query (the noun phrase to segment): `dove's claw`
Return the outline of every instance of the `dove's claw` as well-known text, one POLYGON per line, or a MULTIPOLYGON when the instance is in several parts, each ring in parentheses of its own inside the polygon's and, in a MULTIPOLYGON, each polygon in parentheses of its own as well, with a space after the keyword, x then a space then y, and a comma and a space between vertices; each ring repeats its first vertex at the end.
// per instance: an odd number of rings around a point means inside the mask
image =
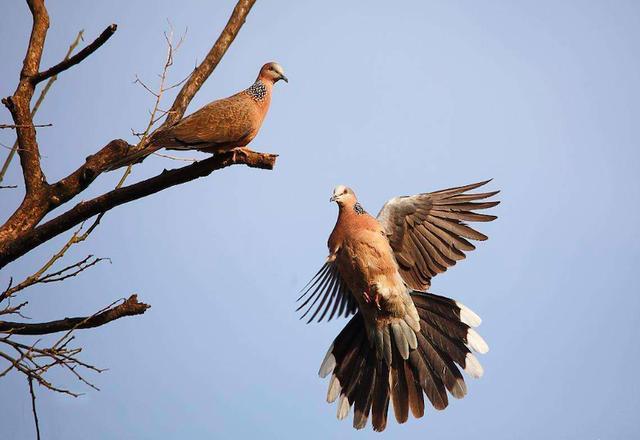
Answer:
POLYGON ((372 299, 368 288, 363 291, 363 297, 366 303, 370 303, 373 301, 375 304, 378 310, 381 311, 382 309, 380 303, 380 296, 377 292, 377 290, 374 294, 372 299))

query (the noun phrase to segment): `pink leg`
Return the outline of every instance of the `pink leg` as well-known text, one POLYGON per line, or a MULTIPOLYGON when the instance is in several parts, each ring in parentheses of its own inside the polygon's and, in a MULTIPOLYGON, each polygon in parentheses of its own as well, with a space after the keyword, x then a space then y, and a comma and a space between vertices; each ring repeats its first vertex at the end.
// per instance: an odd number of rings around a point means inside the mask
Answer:
MULTIPOLYGON (((366 303, 370 303, 372 300, 370 293, 370 291, 368 288, 363 291, 363 297, 366 303)), ((382 310, 380 303, 380 295, 376 292, 373 297, 373 300, 378 310, 382 310)))
POLYGON ((380 303, 380 295, 376 292, 375 296, 374 297, 374 301, 376 305, 378 310, 381 311, 382 309, 380 303))
POLYGON ((370 303, 371 302, 371 298, 369 294, 369 290, 367 289, 363 291, 363 296, 365 300, 366 303, 370 303))

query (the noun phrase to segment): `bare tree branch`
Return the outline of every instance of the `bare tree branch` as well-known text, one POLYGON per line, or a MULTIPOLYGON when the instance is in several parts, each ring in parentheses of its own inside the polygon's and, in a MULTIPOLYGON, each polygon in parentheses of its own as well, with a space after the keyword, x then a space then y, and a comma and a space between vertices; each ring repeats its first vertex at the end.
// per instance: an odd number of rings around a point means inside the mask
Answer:
POLYGON ((35 127, 37 128, 42 127, 50 127, 54 124, 49 123, 47 124, 36 124, 29 126, 24 125, 6 124, 0 124, 0 129, 14 129, 18 128, 35 127))
MULTIPOLYGON (((33 16, 33 29, 18 87, 12 96, 2 100, 10 111, 16 125, 25 127, 17 128, 17 139, 0 172, 0 182, 6 172, 15 152, 18 152, 25 182, 26 193, 22 203, 14 213, 0 229, 0 242, 31 228, 37 224, 50 209, 46 201, 49 188, 40 165, 40 155, 33 123, 33 117, 56 78, 55 76, 51 77, 43 89, 33 109, 29 111, 29 106, 36 86, 29 80, 38 70, 49 20, 43 0, 27 0, 33 16)), ((66 57, 70 56, 82 37, 81 30, 69 49, 66 57)))
POLYGON ((46 36, 49 25, 49 17, 43 0, 26 0, 31 11, 33 18, 32 30, 17 89, 11 97, 5 98, 2 101, 12 114, 15 125, 20 127, 17 131, 20 158, 25 184, 26 192, 25 201, 32 205, 41 196, 47 185, 41 168, 39 151, 29 105, 34 92, 35 85, 30 81, 38 73, 46 36))
POLYGON ((143 314, 151 306, 137 301, 137 295, 131 295, 126 301, 96 315, 88 317, 83 317, 67 318, 54 321, 39 323, 20 323, 16 322, 0 321, 0 333, 10 333, 16 335, 41 335, 73 330, 91 328, 101 326, 112 321, 123 317, 143 314))
POLYGON ((239 150, 217 154, 217 155, 184 167, 163 172, 156 176, 131 185, 114 190, 90 200, 81 202, 65 213, 39 226, 8 244, 0 254, 0 268, 41 244, 79 224, 85 220, 120 205, 145 197, 173 186, 185 183, 209 175, 214 171, 234 165, 245 165, 252 168, 273 169, 277 156, 273 154, 239 150))
POLYGON ((23 307, 27 305, 28 303, 29 302, 25 301, 15 306, 11 306, 10 301, 9 302, 6 307, 2 310, 0 310, 0 315, 11 314, 16 314, 24 318, 26 317, 20 313, 20 311, 23 307))
POLYGON ((36 407, 36 398, 33 387, 33 378, 30 376, 28 376, 28 382, 31 398, 32 406, 32 410, 34 418, 37 438, 37 440, 40 440, 41 436, 40 435, 39 422, 36 407))
POLYGON ((89 56, 105 43, 117 31, 117 24, 111 24, 91 43, 73 56, 65 59, 56 65, 42 72, 38 72, 32 79, 33 83, 36 84, 60 73, 81 62, 89 56))
POLYGON ((77 231, 63 248, 61 251, 56 254, 38 271, 34 274, 28 277, 22 282, 4 291, 0 296, 0 302, 12 296, 17 292, 31 286, 41 283, 45 283, 58 282, 78 275, 78 274, 102 261, 111 261, 107 258, 96 258, 92 254, 79 261, 60 270, 45 275, 44 273, 57 259, 61 258, 64 253, 70 246, 76 242, 73 238, 78 237, 77 231))
POLYGON ((243 164, 253 168, 272 169, 278 155, 239 150, 226 152, 181 168, 165 171, 159 175, 125 187, 114 190, 93 199, 79 203, 74 208, 34 229, 8 245, 0 255, 0 268, 34 248, 65 231, 98 214, 128 202, 139 199, 173 186, 185 183, 198 178, 207 176, 214 171, 233 165, 243 164))

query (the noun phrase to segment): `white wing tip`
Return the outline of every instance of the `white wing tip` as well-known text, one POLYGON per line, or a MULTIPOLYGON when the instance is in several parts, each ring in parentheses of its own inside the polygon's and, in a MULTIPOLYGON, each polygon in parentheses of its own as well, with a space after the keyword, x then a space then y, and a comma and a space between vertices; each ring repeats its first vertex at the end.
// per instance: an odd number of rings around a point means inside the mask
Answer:
POLYGON ((476 327, 480 325, 482 321, 480 317, 474 312, 463 304, 456 301, 456 305, 459 307, 460 311, 459 310, 460 320, 464 323, 472 327, 476 327))
POLYGON ((451 392, 454 397, 460 399, 464 397, 467 393, 467 388, 465 383, 463 379, 459 378, 460 379, 456 379, 456 381, 451 392))
POLYGON ((475 356, 471 353, 467 353, 465 360, 465 366, 464 370, 470 375, 475 378, 481 378, 484 372, 483 368, 475 356))
POLYGON ((489 347, 485 340, 472 328, 468 328, 467 335, 466 337, 468 345, 471 349, 479 353, 484 354, 489 351, 489 347))

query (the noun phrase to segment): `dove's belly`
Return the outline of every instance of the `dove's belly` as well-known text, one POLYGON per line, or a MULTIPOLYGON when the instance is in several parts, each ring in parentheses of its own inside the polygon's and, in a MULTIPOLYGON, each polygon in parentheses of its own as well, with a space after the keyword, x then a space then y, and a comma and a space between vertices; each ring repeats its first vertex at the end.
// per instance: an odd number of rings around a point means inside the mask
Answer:
POLYGON ((368 308, 372 306, 363 299, 363 291, 371 295, 379 294, 383 300, 382 304, 391 309, 396 309, 394 303, 405 293, 407 289, 398 271, 398 267, 387 239, 378 231, 365 230, 346 238, 337 256, 337 262, 340 273, 362 308, 368 308))

